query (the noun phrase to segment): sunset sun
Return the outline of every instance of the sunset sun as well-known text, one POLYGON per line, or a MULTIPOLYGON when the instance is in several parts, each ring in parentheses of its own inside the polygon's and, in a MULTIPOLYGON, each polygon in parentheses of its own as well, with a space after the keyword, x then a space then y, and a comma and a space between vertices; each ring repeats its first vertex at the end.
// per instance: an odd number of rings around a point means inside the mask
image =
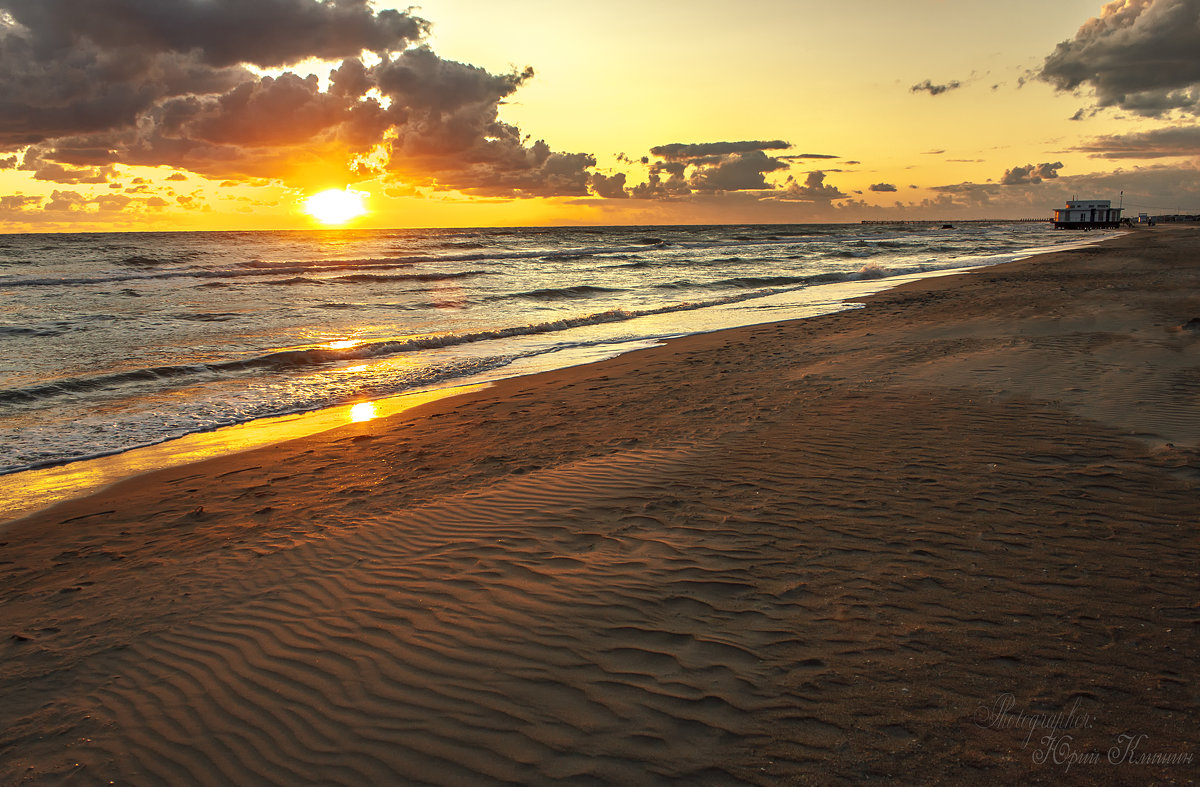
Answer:
POLYGON ((323 224, 330 225, 341 225, 368 212, 364 203, 364 194, 348 189, 329 189, 308 197, 304 203, 304 212, 323 224))

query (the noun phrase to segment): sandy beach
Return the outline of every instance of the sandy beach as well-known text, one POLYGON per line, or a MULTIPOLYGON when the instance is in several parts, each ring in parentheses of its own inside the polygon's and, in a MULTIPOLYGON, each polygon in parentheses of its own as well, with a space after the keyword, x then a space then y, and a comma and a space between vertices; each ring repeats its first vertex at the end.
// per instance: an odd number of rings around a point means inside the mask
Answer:
POLYGON ((908 285, 871 297, 862 310, 688 337, 595 364, 509 380, 479 391, 296 441, 141 476, 0 528, 0 784, 748 783, 753 784, 903 783, 1186 784, 1198 781, 1200 617, 1200 231, 1156 226, 1083 248, 908 285))

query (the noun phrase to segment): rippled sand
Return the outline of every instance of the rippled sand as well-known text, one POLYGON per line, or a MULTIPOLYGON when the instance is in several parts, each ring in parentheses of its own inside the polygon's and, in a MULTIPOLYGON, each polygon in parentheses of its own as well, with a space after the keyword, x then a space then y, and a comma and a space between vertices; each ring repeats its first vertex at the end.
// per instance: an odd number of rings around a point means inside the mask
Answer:
POLYGON ((864 311, 697 336, 589 366, 507 381, 488 390, 290 443, 143 476, 0 529, 0 783, 164 784, 637 783, 1021 782, 1122 784, 1194 779, 1196 765, 1111 763, 1119 735, 1141 734, 1140 753, 1197 753, 1200 495, 1200 303, 1200 232, 1163 229, 963 276, 916 283, 875 297, 864 311), (1027 720, 1073 713, 1068 750, 1027 720), (1098 761, 1055 762, 1069 753, 1099 752, 1098 761))

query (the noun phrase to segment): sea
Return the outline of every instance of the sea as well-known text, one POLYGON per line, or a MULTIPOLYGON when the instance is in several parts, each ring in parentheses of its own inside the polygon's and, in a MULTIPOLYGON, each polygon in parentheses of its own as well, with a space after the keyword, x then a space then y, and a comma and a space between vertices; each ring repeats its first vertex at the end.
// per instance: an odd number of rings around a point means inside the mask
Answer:
POLYGON ((434 229, 0 235, 0 475, 114 454, 255 420, 346 406, 594 361, 681 335, 849 309, 846 300, 911 278, 1003 262, 1080 242, 1080 237, 1039 223, 969 223, 954 225, 817 225, 434 229))

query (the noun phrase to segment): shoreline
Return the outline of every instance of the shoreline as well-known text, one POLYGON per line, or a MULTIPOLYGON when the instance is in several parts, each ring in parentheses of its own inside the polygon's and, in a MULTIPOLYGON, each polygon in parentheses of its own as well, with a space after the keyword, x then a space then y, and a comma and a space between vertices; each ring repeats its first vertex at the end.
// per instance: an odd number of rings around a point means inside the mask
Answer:
POLYGON ((867 297, 864 309, 692 335, 599 362, 500 381, 490 387, 308 437, 136 477, 19 520, 0 533, 4 657, 12 672, 0 679, 0 782, 33 783, 66 779, 191 783, 286 781, 704 781, 709 783, 997 781, 1110 784, 1194 779, 1194 763, 1114 768, 1104 757, 1122 732, 1145 735, 1142 752, 1200 754, 1190 680, 1200 659, 1200 607, 1195 597, 1200 474, 1200 232, 1156 227, 1067 251, 901 285, 867 297), (1073 746, 1100 756, 1065 768, 996 711, 1011 715, 1080 711, 1092 724, 1074 731, 1073 746))
MULTIPOLYGON (((0 475, 0 535, 11 524, 58 504, 101 492, 116 483, 148 473, 306 437, 362 419, 351 412, 356 405, 346 404, 265 417, 189 434, 112 453, 75 459, 0 475)), ((882 279, 864 279, 803 287, 807 302, 778 307, 790 310, 791 316, 766 319, 762 322, 728 326, 650 340, 602 345, 598 348, 569 348, 562 354, 569 359, 544 366, 544 355, 428 388, 419 388, 360 403, 374 405, 378 412, 371 418, 389 416, 434 400, 504 380, 595 363, 608 358, 693 335, 813 317, 859 308, 862 300, 906 284, 1008 264, 1046 253, 1045 249, 1035 248, 1003 263, 988 263, 959 268, 900 274, 882 279), (623 344, 638 345, 632 349, 619 349, 623 344), (522 366, 533 367, 524 371, 512 371, 522 366)), ((1095 238, 1064 246, 1065 250, 1103 243, 1113 238, 1095 238)), ((789 298, 797 292, 785 292, 763 297, 764 302, 789 298)))

